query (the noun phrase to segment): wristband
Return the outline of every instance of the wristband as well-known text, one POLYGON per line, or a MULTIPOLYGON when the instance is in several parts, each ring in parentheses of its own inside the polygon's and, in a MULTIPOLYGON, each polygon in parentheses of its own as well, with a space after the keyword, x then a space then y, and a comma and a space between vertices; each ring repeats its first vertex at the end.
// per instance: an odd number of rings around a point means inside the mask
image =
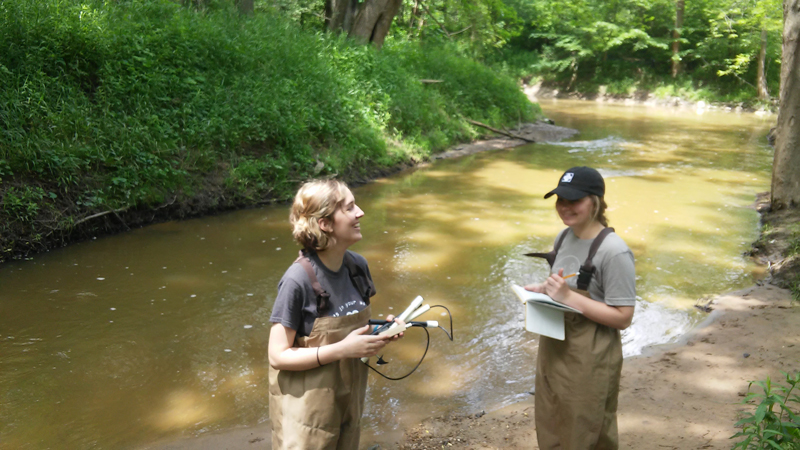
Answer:
POLYGON ((317 347, 316 355, 317 361, 320 367, 322 366, 319 356, 319 353, 320 347, 317 347))

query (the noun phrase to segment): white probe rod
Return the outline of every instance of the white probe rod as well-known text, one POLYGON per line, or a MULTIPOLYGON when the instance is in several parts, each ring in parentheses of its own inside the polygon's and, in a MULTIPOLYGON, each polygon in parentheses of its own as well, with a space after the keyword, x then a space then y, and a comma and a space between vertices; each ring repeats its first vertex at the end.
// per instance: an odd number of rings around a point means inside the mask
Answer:
MULTIPOLYGON (((413 316, 412 311, 416 314, 417 309, 423 301, 423 297, 417 296, 411 303, 407 309, 399 316, 396 317, 395 320, 399 319, 405 322, 409 321, 413 318, 417 317, 419 314, 413 316)), ((389 330, 395 329, 399 323, 395 322, 389 326, 389 330)), ((385 332, 379 334, 385 334, 385 332)), ((392 334, 397 334, 396 332, 392 334)))
POLYGON ((398 327, 396 322, 388 329, 378 334, 384 336, 393 336, 402 332, 406 329, 411 327, 412 325, 410 322, 415 318, 421 315, 429 310, 430 306, 426 304, 416 310, 407 317, 408 321, 403 329, 398 327))
MULTIPOLYGON (((411 303, 407 309, 395 318, 405 321, 409 314, 416 310, 424 300, 422 296, 417 296, 411 303)), ((401 330, 396 330, 398 325, 396 321, 386 330, 379 334, 386 336, 392 329, 390 336, 397 334, 400 332, 405 330, 405 328, 401 330)), ((360 359, 363 363, 367 363, 369 360, 368 356, 360 359)))
POLYGON ((406 329, 411 327, 412 325, 409 323, 402 328, 398 327, 391 328, 379 333, 379 336, 390 337, 405 331, 406 329))
POLYGON ((416 318, 429 310, 430 310, 430 306, 426 304, 419 308, 410 315, 408 316, 407 321, 405 318, 404 321, 409 322, 410 322, 416 318))
POLYGON ((424 299, 420 296, 417 296, 411 303, 407 309, 396 318, 403 321, 407 321, 407 317, 421 305, 424 299))

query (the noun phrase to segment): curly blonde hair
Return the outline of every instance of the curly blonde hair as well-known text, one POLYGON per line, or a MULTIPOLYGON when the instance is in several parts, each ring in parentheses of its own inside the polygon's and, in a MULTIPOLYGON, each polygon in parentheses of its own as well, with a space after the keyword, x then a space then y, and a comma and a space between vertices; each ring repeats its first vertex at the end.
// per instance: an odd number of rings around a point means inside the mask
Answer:
POLYGON ((335 212, 341 207, 347 196, 349 189, 346 184, 337 180, 330 179, 326 180, 312 180, 305 183, 298 191, 294 199, 289 218, 293 228, 293 239, 305 249, 319 251, 327 250, 334 242, 334 238, 319 227, 319 219, 327 219, 331 220, 335 212))

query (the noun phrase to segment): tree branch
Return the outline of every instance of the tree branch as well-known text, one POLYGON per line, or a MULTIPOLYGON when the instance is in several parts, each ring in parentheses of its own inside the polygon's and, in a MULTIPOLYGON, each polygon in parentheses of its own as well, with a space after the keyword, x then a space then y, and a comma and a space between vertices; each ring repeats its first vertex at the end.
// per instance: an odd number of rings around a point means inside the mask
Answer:
POLYGON ((115 210, 110 210, 95 214, 85 217, 79 220, 72 224, 73 227, 90 220, 109 214, 113 214, 117 215, 117 213, 125 211, 129 207, 124 207, 126 208, 122 208, 115 210))
POLYGON ((533 143, 537 142, 535 140, 519 135, 514 134, 509 132, 499 130, 487 125, 470 119, 465 119, 470 123, 474 125, 488 129, 496 133, 500 134, 517 139, 523 140, 527 142, 533 143))
POLYGON ((440 28, 445 34, 450 39, 451 35, 445 28, 433 15, 424 3, 419 4, 431 18, 440 28))
POLYGON ((455 36, 464 32, 468 30, 473 26, 471 25, 468 26, 462 30, 455 32, 449 35, 450 37, 455 36))

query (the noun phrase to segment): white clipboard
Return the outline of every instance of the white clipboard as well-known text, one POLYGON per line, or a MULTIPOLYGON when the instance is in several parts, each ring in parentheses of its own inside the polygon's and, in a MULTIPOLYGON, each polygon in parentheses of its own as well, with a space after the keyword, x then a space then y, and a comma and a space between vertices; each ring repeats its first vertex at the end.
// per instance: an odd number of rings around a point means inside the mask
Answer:
POLYGON ((565 340, 564 312, 582 313, 580 311, 564 304, 557 302, 545 294, 537 293, 525 290, 524 288, 512 283, 512 289, 525 306, 525 327, 527 331, 559 340, 565 340))

